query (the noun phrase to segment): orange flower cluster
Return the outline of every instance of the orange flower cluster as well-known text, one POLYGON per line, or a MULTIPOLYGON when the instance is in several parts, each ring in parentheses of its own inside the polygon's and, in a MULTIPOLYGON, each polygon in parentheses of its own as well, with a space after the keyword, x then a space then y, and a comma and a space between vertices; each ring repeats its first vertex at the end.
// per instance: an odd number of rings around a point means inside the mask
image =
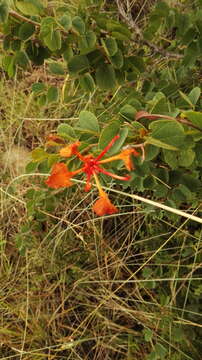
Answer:
POLYGON ((127 170, 130 171, 133 169, 133 165, 131 155, 139 156, 138 152, 132 148, 122 150, 119 154, 109 157, 105 159, 102 159, 109 150, 113 145, 118 138, 119 140, 119 135, 116 135, 99 155, 95 157, 91 154, 84 156, 78 151, 78 147, 80 146, 80 142, 78 141, 65 147, 60 150, 60 156, 65 158, 69 158, 75 156, 80 159, 83 163, 82 167, 74 171, 69 171, 65 162, 55 163, 51 171, 50 175, 46 181, 46 184, 50 187, 56 189, 73 185, 73 183, 71 180, 74 176, 80 173, 85 173, 86 177, 86 182, 85 191, 89 191, 91 188, 91 179, 93 175, 95 182, 99 192, 99 199, 95 202, 93 206, 93 210, 98 216, 102 216, 108 214, 113 214, 118 212, 118 209, 112 204, 107 195, 102 188, 98 178, 97 174, 102 173, 107 175, 113 178, 126 181, 130 179, 130 175, 124 176, 120 176, 116 174, 110 172, 105 169, 100 165, 116 160, 122 160, 124 163, 127 170))

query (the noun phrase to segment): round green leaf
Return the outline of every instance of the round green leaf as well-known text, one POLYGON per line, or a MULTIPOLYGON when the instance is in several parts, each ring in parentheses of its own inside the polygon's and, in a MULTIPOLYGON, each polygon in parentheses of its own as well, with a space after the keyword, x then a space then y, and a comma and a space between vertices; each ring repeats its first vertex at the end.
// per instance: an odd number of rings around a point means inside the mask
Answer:
POLYGON ((64 68, 62 64, 57 62, 51 62, 53 63, 49 63, 49 71, 54 74, 57 75, 64 75, 65 73, 65 72, 64 68))
POLYGON ((91 51, 95 47, 96 41, 96 34, 92 31, 88 31, 88 32, 80 37, 79 42, 79 47, 81 52, 86 54, 91 51))
POLYGON ((35 93, 39 93, 45 90, 45 84, 40 82, 32 84, 32 91, 35 93))
POLYGON ((89 132, 89 131, 94 133, 98 133, 100 130, 99 126, 98 121, 95 115, 89 111, 81 111, 79 115, 79 121, 78 123, 79 127, 83 129, 87 132, 89 132))
POLYGON ((85 24, 82 19, 81 17, 77 16, 76 16, 72 19, 72 23, 74 30, 75 30, 81 35, 85 33, 85 24))
POLYGON ((121 51, 122 50, 118 50, 114 56, 110 57, 110 61, 114 67, 114 68, 119 69, 123 67, 124 61, 123 55, 121 51))
POLYGON ((202 130, 202 114, 201 112, 191 111, 186 111, 185 114, 188 119, 195 125, 201 128, 202 130))
POLYGON ((198 87, 194 87, 196 88, 192 89, 188 96, 190 100, 193 105, 197 105, 196 104, 200 97, 201 93, 201 89, 198 87))
POLYGON ((46 158, 47 160, 48 154, 44 151, 45 150, 41 148, 37 148, 33 150, 31 154, 33 161, 34 162, 40 162, 45 160, 46 158))
POLYGON ((136 109, 131 105, 127 104, 123 106, 120 110, 120 112, 121 116, 130 121, 132 120, 133 122, 136 113, 136 109))
POLYGON ((70 60, 68 64, 68 68, 70 73, 75 74, 80 72, 89 68, 89 64, 88 59, 85 55, 74 55, 70 60))
POLYGON ((34 34, 35 30, 35 26, 32 24, 28 23, 24 23, 20 26, 19 31, 19 38, 22 40, 26 40, 32 36, 34 34))
POLYGON ((107 64, 103 64, 97 69, 96 74, 96 82, 100 89, 104 90, 108 90, 112 89, 116 86, 116 82, 115 73, 113 68, 112 65, 107 64))
POLYGON ((86 91, 89 92, 93 92, 95 88, 94 78, 93 80, 92 76, 88 73, 80 77, 79 82, 80 82, 80 86, 86 91))
POLYGON ((174 120, 159 120, 152 122, 148 127, 152 130, 151 137, 160 141, 163 143, 173 146, 177 148, 185 146, 184 145, 185 135, 183 126, 176 121, 174 120))
POLYGON ((24 51, 18 51, 17 53, 16 51, 15 58, 15 63, 23 68, 26 68, 29 63, 29 59, 27 55, 24 51))
POLYGON ((118 48, 116 40, 112 37, 109 37, 105 39, 101 39, 101 42, 107 55, 108 56, 110 57, 115 55, 118 50, 118 48))
POLYGON ((17 39, 15 39, 10 42, 11 48, 14 52, 19 51, 21 48, 21 40, 17 39))
POLYGON ((7 21, 9 12, 9 7, 7 1, 2 1, 0 5, 0 23, 5 23, 7 21))
POLYGON ((44 37, 43 38, 45 44, 51 51, 55 51, 60 49, 61 47, 61 35, 59 30, 55 30, 54 27, 50 27, 49 30, 48 34, 44 37))
POLYGON ((69 31, 70 30, 72 26, 72 22, 71 17, 69 14, 64 14, 59 20, 59 22, 66 31, 69 31))
POLYGON ((43 10, 43 6, 41 2, 38 0, 16 0, 15 3, 16 6, 18 10, 20 10, 23 14, 31 16, 35 15, 39 15, 41 14, 43 10))
POLYGON ((58 90, 58 88, 54 86, 51 86, 48 90, 47 95, 47 99, 49 103, 57 102, 58 100, 59 95, 58 90))
POLYGON ((68 139, 72 141, 75 141, 76 139, 76 135, 74 130, 70 125, 66 124, 60 124, 57 129, 57 131, 58 135, 59 135, 68 139))
MULTIPOLYGON (((98 145, 100 149, 102 149, 106 147, 113 138, 115 136, 119 134, 120 124, 118 121, 113 121, 113 122, 106 126, 101 132, 99 140, 99 144, 98 145)), ((113 146, 111 149, 113 150, 113 146)))

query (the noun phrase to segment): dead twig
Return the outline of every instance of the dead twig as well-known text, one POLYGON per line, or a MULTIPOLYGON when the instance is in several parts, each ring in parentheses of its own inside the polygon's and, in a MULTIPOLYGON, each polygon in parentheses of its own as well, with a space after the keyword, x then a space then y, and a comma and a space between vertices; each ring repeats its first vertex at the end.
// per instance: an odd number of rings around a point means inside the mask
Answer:
POLYGON ((156 53, 160 54, 164 57, 169 58, 182 59, 183 57, 183 55, 175 53, 170 52, 165 50, 161 48, 149 41, 143 38, 143 36, 141 30, 135 23, 130 12, 126 13, 122 0, 116 0, 117 7, 120 14, 123 19, 128 26, 132 29, 133 29, 137 36, 138 35, 140 39, 140 40, 150 48, 156 53))

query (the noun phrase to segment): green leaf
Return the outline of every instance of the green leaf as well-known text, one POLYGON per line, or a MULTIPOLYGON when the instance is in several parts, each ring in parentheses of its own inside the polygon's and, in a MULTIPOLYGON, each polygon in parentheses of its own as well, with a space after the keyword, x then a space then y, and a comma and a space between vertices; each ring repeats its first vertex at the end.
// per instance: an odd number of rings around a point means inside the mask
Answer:
POLYGON ((68 68, 70 73, 75 74, 80 73, 80 72, 89 68, 89 64, 88 59, 85 55, 74 55, 70 60, 68 64, 68 68))
POLYGON ((43 11, 44 7, 43 6, 39 0, 16 0, 15 3, 16 6, 18 10, 20 10, 23 14, 31 16, 36 15, 40 15, 43 11))
POLYGON ((71 61, 70 60, 73 56, 73 51, 71 47, 69 46, 67 46, 65 51, 64 51, 62 55, 63 55, 65 61, 67 62, 71 61))
POLYGON ((72 22, 71 17, 69 14, 64 14, 59 20, 59 22, 61 25, 65 30, 65 31, 69 31, 70 30, 72 26, 72 22))
POLYGON ((136 56, 131 56, 127 58, 128 63, 134 68, 135 68, 140 72, 144 72, 145 70, 145 64, 143 58, 144 57, 136 56))
POLYGON ((49 155, 44 151, 45 150, 41 148, 37 148, 33 150, 31 154, 33 161, 34 162, 41 162, 48 158, 49 155))
POLYGON ((184 112, 185 115, 188 119, 189 120, 195 125, 201 128, 202 130, 202 113, 194 111, 188 111, 184 112))
POLYGON ((3 49, 6 51, 10 49, 11 43, 11 37, 12 36, 8 35, 4 37, 3 42, 3 49))
POLYGON ((11 41, 10 46, 11 44, 11 49, 15 52, 20 50, 21 48, 21 40, 17 39, 15 39, 11 41))
POLYGON ((35 30, 35 26, 32 24, 28 23, 24 23, 20 26, 19 31, 19 38, 24 41, 28 39, 34 34, 35 30))
POLYGON ((47 98, 46 94, 44 94, 40 95, 37 99, 37 102, 40 107, 42 107, 46 105, 47 103, 47 98))
POLYGON ((183 100, 188 104, 189 104, 190 107, 193 108, 193 105, 189 97, 181 91, 179 89, 179 92, 183 100))
POLYGON ((108 152, 109 155, 112 155, 118 152, 122 147, 128 135, 129 129, 127 127, 123 127, 125 128, 119 130, 118 135, 120 136, 118 140, 116 140, 116 141, 112 147, 108 152))
POLYGON ((188 168, 193 162, 195 158, 195 152, 191 149, 188 149, 180 151, 178 158, 178 165, 181 166, 186 167, 188 168))
POLYGON ((144 329, 144 338, 146 342, 148 342, 152 340, 153 335, 153 331, 151 329, 147 328, 148 329, 144 329))
POLYGON ((108 90, 112 89, 116 86, 116 82, 115 73, 113 68, 112 65, 107 64, 103 64, 97 69, 96 74, 96 82, 100 89, 104 90, 108 90))
POLYGON ((32 91, 35 93, 39 93, 45 90, 45 84, 40 82, 32 84, 32 91))
POLYGON ((34 64, 38 65, 42 65, 44 62, 44 60, 50 56, 50 53, 48 49, 40 45, 38 46, 31 41, 28 41, 26 48, 26 52, 29 58, 34 64))
POLYGON ((92 49, 94 49, 96 42, 96 35, 93 31, 89 31, 82 35, 81 36, 79 40, 79 47, 82 54, 92 51, 92 49))
MULTIPOLYGON (((99 140, 99 144, 98 145, 100 149, 102 149, 106 147, 113 138, 115 136, 119 134, 120 124, 118 121, 113 121, 102 130, 100 136, 99 140)), ((113 146, 111 149, 112 149, 111 151, 113 150, 113 146)))
POLYGON ((156 353, 160 359, 163 359, 166 355, 168 351, 162 344, 158 343, 156 343, 155 348, 156 353))
POLYGON ((136 112, 136 109, 131 105, 127 104, 123 106, 120 110, 120 115, 126 119, 130 121, 134 121, 135 116, 136 112))
POLYGON ((156 146, 149 144, 146 147, 146 151, 145 160, 148 161, 152 160, 159 154, 160 148, 159 146, 156 146))
POLYGON ((118 48, 116 40, 112 37, 109 37, 105 39, 101 39, 101 42, 107 55, 108 56, 110 57, 115 55, 118 50, 118 48))
POLYGON ((157 139, 151 137, 147 137, 145 144, 150 144, 155 146, 160 147, 164 149, 175 151, 179 150, 178 149, 177 147, 167 144, 157 139))
POLYGON ((77 16, 76 16, 72 19, 72 23, 74 30, 81 35, 85 33, 85 24, 82 19, 81 17, 77 16))
POLYGON ((49 63, 49 71, 54 74, 57 75, 64 75, 65 73, 65 72, 64 68, 62 64, 58 62, 51 62, 53 63, 49 63))
POLYGON ((189 190, 195 193, 196 193, 201 186, 201 181, 195 178, 191 175, 187 174, 185 174, 180 178, 180 182, 186 186, 189 190))
POLYGON ((188 96, 190 100, 193 105, 197 105, 196 104, 200 97, 201 93, 201 89, 198 87, 194 87, 196 88, 192 89, 188 96))
POLYGON ((44 37, 43 38, 45 44, 51 51, 55 51, 60 49, 61 47, 61 34, 59 30, 55 30, 53 26, 51 27, 49 27, 49 31, 47 35, 44 37))
POLYGON ((27 55, 24 51, 17 51, 15 55, 15 63, 20 66, 24 69, 26 68, 29 63, 29 59, 27 55))
POLYGON ((163 151, 165 160, 171 168, 175 169, 182 166, 187 168, 191 166, 195 158, 195 152, 191 149, 185 149, 187 150, 182 150, 179 152, 173 152, 166 150, 163 151))
POLYGON ((199 56, 199 53, 198 42, 192 41, 187 47, 185 50, 185 54, 184 58, 182 62, 182 65, 186 67, 190 67, 190 68, 194 66, 198 56, 199 56))
POLYGON ((49 87, 49 88, 47 92, 47 97, 48 103, 50 103, 57 102, 58 100, 59 95, 58 90, 58 88, 54 86, 53 86, 49 87))
POLYGON ((16 69, 14 56, 9 55, 5 55, 7 56, 3 57, 2 61, 2 65, 3 69, 7 72, 9 77, 13 77, 15 74, 16 69))
POLYGON ((173 169, 179 168, 178 167, 178 161, 177 154, 173 151, 168 150, 164 149, 163 151, 164 157, 165 162, 173 169))
POLYGON ((8 18, 9 11, 9 7, 7 1, 5 0, 6 1, 1 1, 0 6, 0 23, 4 23, 7 22, 8 18))
POLYGON ((94 80, 90 74, 88 73, 80 77, 79 82, 80 82, 80 86, 87 92, 93 92, 95 88, 95 84, 94 80))
POLYGON ((26 166, 26 167, 25 169, 26 173, 30 174, 28 173, 32 173, 36 171, 38 165, 37 162, 29 162, 26 166))
POLYGON ((75 141, 76 139, 76 135, 74 130, 70 125, 66 124, 60 124, 57 129, 57 134, 63 137, 69 139, 67 140, 75 141))
POLYGON ((95 115, 89 111, 81 111, 79 115, 79 120, 78 124, 80 127, 88 132, 98 133, 100 130, 99 126, 98 121, 95 115))
POLYGON ((108 21, 106 25, 107 26, 107 30, 111 32, 112 37, 116 38, 118 40, 125 41, 129 41, 131 38, 131 33, 129 29, 125 26, 116 22, 112 21, 108 21))
POLYGON ((123 67, 124 61, 123 55, 121 51, 122 50, 118 50, 115 55, 109 58, 110 62, 111 62, 115 69, 119 69, 123 67))
POLYGON ((40 35, 41 37, 45 37, 48 36, 49 33, 52 32, 57 25, 55 19, 53 17, 49 16, 48 16, 44 18, 43 18, 41 22, 40 31, 40 35))
POLYGON ((184 145, 185 135, 183 126, 174 120, 159 120, 152 122, 149 126, 149 127, 152 131, 151 136, 152 138, 160 141, 168 145, 174 146, 176 148, 185 146, 184 145))

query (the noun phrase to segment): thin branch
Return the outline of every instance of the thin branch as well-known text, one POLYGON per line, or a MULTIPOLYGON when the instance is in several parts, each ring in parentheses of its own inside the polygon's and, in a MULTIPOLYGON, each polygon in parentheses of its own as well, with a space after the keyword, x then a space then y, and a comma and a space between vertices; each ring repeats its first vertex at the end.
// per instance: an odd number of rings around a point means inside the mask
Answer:
POLYGON ((26 22, 32 24, 37 27, 40 27, 40 23, 34 21, 16 12, 12 10, 9 10, 9 15, 11 15, 11 16, 16 18, 24 22, 26 22))
MULTIPOLYGON (((41 24, 32 20, 31 19, 24 16, 12 10, 10 10, 9 13, 9 15, 24 22, 26 22, 32 24, 38 28, 42 27, 41 26, 41 24)), ((60 29, 61 31, 64 35, 68 35, 70 33, 62 29, 60 29)), ((71 32, 75 33, 73 31, 73 30, 71 32)))
POLYGON ((140 28, 136 25, 132 17, 131 13, 128 13, 126 14, 122 0, 116 0, 117 7, 120 14, 123 19, 130 28, 134 30, 134 31, 139 37, 141 41, 149 47, 156 53, 158 53, 162 55, 163 57, 181 59, 183 58, 183 55, 170 52, 165 50, 161 48, 149 41, 145 39, 144 38, 140 28))

